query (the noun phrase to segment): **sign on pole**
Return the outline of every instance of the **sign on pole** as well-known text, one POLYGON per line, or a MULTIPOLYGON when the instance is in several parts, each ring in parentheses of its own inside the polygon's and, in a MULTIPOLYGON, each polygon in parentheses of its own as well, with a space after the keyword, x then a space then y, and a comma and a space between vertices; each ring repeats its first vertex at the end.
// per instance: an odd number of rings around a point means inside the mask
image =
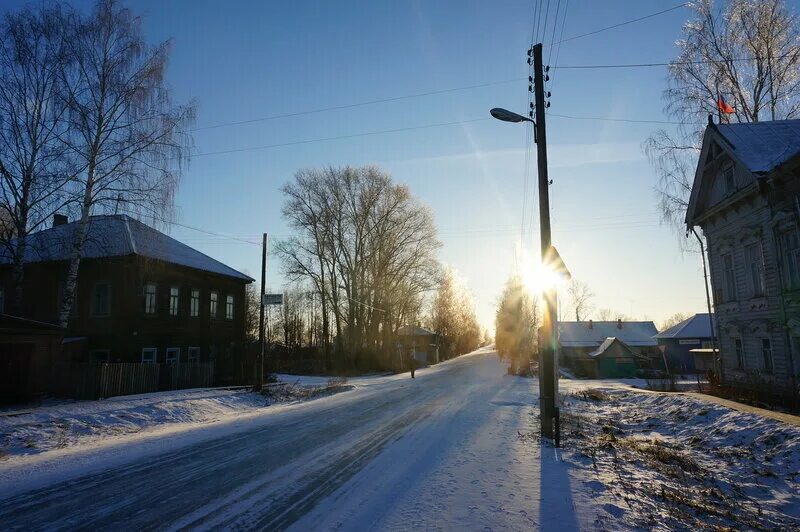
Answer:
POLYGON ((283 305, 283 294, 262 294, 262 303, 265 305, 283 305))

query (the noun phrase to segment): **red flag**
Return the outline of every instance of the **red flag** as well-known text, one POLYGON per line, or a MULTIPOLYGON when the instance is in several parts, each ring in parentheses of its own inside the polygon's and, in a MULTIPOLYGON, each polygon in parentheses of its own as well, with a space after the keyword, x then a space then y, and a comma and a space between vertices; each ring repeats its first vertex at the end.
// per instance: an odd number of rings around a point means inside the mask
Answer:
POLYGON ((718 108, 722 113, 729 114, 733 114, 736 110, 728 104, 723 98, 724 97, 720 96, 717 103, 718 108))

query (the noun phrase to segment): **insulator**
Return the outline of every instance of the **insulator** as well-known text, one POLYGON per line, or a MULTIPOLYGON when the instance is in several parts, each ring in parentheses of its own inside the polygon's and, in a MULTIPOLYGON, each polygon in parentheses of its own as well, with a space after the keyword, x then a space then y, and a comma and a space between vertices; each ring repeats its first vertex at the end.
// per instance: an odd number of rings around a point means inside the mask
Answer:
POLYGON ((534 113, 533 111, 529 111, 529 117, 532 118, 534 117, 534 113))
POLYGON ((530 75, 528 79, 529 83, 532 83, 533 81, 533 77, 531 76, 530 75))
POLYGON ((531 61, 530 57, 527 61, 527 64, 530 65, 531 65, 531 61))
POLYGON ((549 81, 550 80, 549 75, 545 75, 545 81, 549 81))
POLYGON ((528 57, 531 57, 532 51, 532 49, 528 49, 527 52, 528 57))
POLYGON ((531 86, 530 84, 528 88, 529 92, 532 92, 533 90, 532 84, 531 86))
POLYGON ((546 104, 546 108, 549 108, 550 107, 550 103, 549 100, 546 104))
POLYGON ((549 72, 550 68, 550 67, 548 64, 545 68, 545 72, 549 72))
POLYGON ((548 98, 551 97, 551 92, 549 91, 548 90, 546 94, 548 98))
POLYGON ((529 105, 532 110, 534 107, 534 103, 530 102, 529 105))

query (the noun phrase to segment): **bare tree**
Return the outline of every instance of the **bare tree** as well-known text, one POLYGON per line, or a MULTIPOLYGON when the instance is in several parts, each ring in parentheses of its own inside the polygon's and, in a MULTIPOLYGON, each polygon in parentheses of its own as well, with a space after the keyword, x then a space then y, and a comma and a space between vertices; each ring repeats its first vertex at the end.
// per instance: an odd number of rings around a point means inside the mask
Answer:
POLYGON ((16 13, 7 13, 0 24, 0 146, 0 244, 13 261, 14 305, 18 311, 22 305, 24 268, 28 234, 37 230, 67 202, 65 189, 70 177, 70 169, 65 156, 65 146, 61 139, 67 124, 61 73, 66 64, 64 15, 59 8, 44 8, 37 10, 28 8, 16 13))
POLYGON ((445 268, 443 272, 439 286, 432 302, 431 317, 431 326, 442 338, 442 358, 450 358, 473 350, 480 346, 482 338, 481 331, 475 312, 473 299, 465 283, 453 268, 445 268))
POLYGON ((682 235, 685 231, 684 220, 706 116, 719 114, 718 101, 722 97, 735 111, 723 119, 743 122, 796 118, 800 112, 800 32, 797 16, 788 9, 784 0, 729 0, 722 9, 716 9, 713 0, 699 0, 691 4, 696 15, 683 26, 683 38, 677 42, 679 53, 669 66, 669 84, 664 93, 666 113, 682 123, 675 134, 660 129, 644 142, 644 149, 659 178, 657 192, 662 219, 677 228, 682 235))
POLYGON ((593 306, 592 301, 595 295, 586 283, 576 279, 570 281, 567 289, 570 299, 571 305, 574 311, 576 321, 581 321, 591 310, 593 306))
POLYGON ((145 43, 139 18, 113 0, 99 0, 93 12, 87 18, 72 12, 68 54, 73 66, 63 76, 64 85, 68 89, 69 133, 65 140, 80 169, 76 179, 76 192, 79 217, 73 239, 70 259, 60 309, 59 322, 65 326, 74 301, 75 287, 90 216, 96 211, 113 208, 122 200, 129 212, 144 213, 163 218, 170 215, 184 155, 191 139, 179 129, 193 119, 194 107, 174 105, 164 78, 170 46, 168 41, 151 48, 145 43))
POLYGON ((684 313, 679 312, 672 315, 668 317, 660 324, 659 331, 663 332, 664 331, 684 321, 690 317, 690 316, 684 313))
POLYGON ((372 352, 374 364, 378 353, 391 354, 393 334, 401 323, 420 313, 423 293, 435 286, 435 251, 438 247, 431 212, 413 197, 407 187, 393 183, 390 176, 374 167, 353 168, 352 167, 302 170, 282 189, 287 199, 282 212, 297 235, 277 244, 289 279, 308 282, 320 298, 323 344, 326 354, 330 328, 336 340, 336 351, 341 363, 353 364, 358 353, 372 352))
POLYGON ((513 275, 507 282, 501 295, 496 316, 495 344, 499 354, 502 358, 509 361, 512 372, 518 374, 529 374, 530 360, 533 360, 538 352, 538 332, 541 322, 541 318, 538 298, 529 292, 521 278, 517 275, 513 275))

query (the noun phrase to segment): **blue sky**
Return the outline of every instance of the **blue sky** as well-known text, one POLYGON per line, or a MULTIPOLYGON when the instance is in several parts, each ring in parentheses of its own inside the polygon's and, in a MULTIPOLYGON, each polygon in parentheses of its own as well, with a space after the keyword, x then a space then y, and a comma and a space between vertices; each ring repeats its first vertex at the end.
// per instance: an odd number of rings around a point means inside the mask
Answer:
MULTIPOLYGON (((531 35, 534 1, 316 1, 276 2, 139 0, 127 4, 142 16, 149 41, 175 40, 167 78, 178 101, 196 100, 198 110, 197 127, 435 90, 527 77, 525 54, 531 35)), ((290 234, 280 215, 280 187, 302 166, 377 164, 383 167, 433 209, 443 245, 439 258, 462 273, 474 295, 482 323, 491 327, 497 297, 514 266, 522 219, 525 128, 489 119, 464 124, 193 158, 177 196, 179 222, 258 242, 264 230, 277 239, 290 234)), ((673 313, 703 311, 705 303, 698 255, 682 255, 674 231, 658 224, 653 174, 640 145, 656 125, 571 120, 550 116, 548 125, 554 241, 575 277, 588 283, 596 295, 594 305, 658 321, 673 313)), ((527 82, 519 81, 464 91, 195 132, 196 154, 437 123, 487 118, 491 106, 527 111, 527 82)), ((661 92, 665 85, 665 68, 644 69, 552 70, 552 114, 663 120, 661 92)), ((653 62, 670 61, 689 9, 683 8, 631 25, 563 44, 558 65, 653 62)), ((564 38, 671 7, 678 2, 647 0, 569 0, 564 38)), ((261 260, 258 246, 174 227, 171 235, 257 278, 261 260)), ((267 282, 275 291, 283 284, 278 262, 272 260, 267 282)), ((538 228, 527 223, 526 248, 538 249, 538 228)), ((527 202, 529 215, 535 214, 535 158, 527 202)), ((558 0, 551 0, 551 19, 558 0)))

